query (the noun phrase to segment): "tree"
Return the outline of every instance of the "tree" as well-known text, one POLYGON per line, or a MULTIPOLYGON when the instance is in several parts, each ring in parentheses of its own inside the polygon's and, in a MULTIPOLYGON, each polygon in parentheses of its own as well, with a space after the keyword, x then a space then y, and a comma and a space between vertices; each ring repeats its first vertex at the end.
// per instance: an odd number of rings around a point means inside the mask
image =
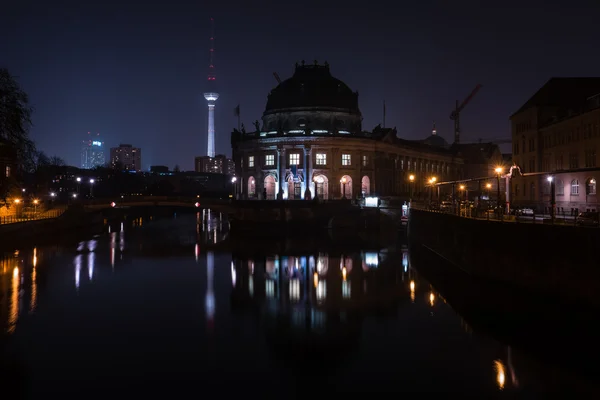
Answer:
POLYGON ((29 129, 32 125, 31 120, 31 114, 32 110, 29 104, 28 95, 22 90, 17 82, 7 69, 0 67, 0 138, 10 144, 15 150, 17 157, 17 166, 18 172, 30 172, 35 168, 36 154, 34 142, 29 138, 29 129))
POLYGON ((0 182, 0 206, 6 204, 6 200, 11 191, 16 190, 17 177, 22 176, 27 172, 32 172, 35 168, 36 155, 35 148, 33 141, 29 139, 29 129, 31 125, 31 108, 29 107, 28 96, 20 87, 16 81, 5 68, 0 68, 0 142, 5 149, 11 149, 6 154, 10 153, 16 167, 10 178, 0 182))
POLYGON ((54 167, 61 167, 66 165, 65 161, 61 158, 57 156, 52 156, 49 161, 50 161, 50 165, 54 167))

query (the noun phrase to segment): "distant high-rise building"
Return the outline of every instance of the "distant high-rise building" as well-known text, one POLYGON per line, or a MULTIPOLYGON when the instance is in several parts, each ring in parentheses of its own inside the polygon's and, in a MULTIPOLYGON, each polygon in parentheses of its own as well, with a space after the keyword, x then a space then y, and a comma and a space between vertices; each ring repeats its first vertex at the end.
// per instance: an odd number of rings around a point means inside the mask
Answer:
POLYGON ((81 169, 91 169, 97 167, 101 167, 105 165, 105 153, 104 142, 100 138, 99 133, 93 134, 89 132, 87 133, 88 138, 82 142, 81 161, 81 169))
POLYGON ((115 147, 110 149, 111 165, 115 168, 121 168, 125 170, 132 171, 141 171, 141 148, 135 148, 130 144, 120 144, 119 147, 115 147))
POLYGON ((210 43, 209 58, 208 85, 208 91, 203 94, 208 103, 208 130, 207 135, 208 139, 207 148, 207 156, 215 158, 215 137, 214 114, 216 100, 220 97, 216 90, 216 80, 214 62, 214 19, 211 17, 211 30, 210 43))
POLYGON ((233 176, 235 173, 235 167, 234 163, 232 159, 226 157, 225 155, 219 154, 214 157, 202 156, 195 158, 195 172, 202 172, 219 173, 233 176))

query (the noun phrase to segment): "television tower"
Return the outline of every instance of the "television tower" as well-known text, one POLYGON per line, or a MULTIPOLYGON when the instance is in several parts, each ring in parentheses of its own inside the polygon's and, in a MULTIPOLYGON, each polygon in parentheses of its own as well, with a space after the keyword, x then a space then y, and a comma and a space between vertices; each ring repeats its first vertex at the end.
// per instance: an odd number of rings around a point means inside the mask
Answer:
POLYGON ((219 96, 215 87, 216 81, 214 62, 214 19, 211 17, 211 28, 209 58, 208 83, 208 91, 203 94, 208 103, 208 133, 207 156, 214 158, 215 156, 215 138, 214 115, 215 103, 219 96))

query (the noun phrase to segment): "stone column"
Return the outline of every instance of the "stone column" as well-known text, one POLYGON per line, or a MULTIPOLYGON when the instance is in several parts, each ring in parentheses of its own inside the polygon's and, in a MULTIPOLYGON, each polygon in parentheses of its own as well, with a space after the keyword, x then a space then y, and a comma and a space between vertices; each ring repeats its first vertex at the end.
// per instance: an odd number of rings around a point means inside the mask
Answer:
POLYGON ((282 146, 281 148, 277 148, 277 152, 278 158, 277 165, 279 185, 279 190, 277 194, 277 199, 282 201, 284 192, 283 189, 285 181, 285 150, 282 146))
POLYGON ((312 194, 310 190, 310 186, 312 182, 312 163, 311 148, 307 146, 304 149, 304 179, 305 185, 304 200, 312 200, 312 194))

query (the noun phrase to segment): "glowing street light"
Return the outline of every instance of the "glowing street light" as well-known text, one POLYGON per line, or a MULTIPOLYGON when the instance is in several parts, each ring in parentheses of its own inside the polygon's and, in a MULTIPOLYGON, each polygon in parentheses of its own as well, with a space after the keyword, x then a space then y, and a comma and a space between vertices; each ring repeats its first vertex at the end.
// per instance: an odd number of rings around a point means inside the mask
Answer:
POLYGON ((345 176, 343 176, 340 180, 341 185, 342 183, 343 195, 343 199, 346 199, 346 186, 347 180, 345 176))
POLYGON ((90 197, 93 197, 93 186, 95 182, 94 178, 89 180, 90 186, 90 197))
POLYGON ((414 189, 415 175, 411 174, 409 177, 410 187, 410 191, 409 206, 412 202, 413 193, 414 189))
POLYGON ((503 171, 503 167, 499 166, 495 168, 495 171, 497 175, 497 207, 499 216, 501 216, 500 203, 500 177, 503 171))

